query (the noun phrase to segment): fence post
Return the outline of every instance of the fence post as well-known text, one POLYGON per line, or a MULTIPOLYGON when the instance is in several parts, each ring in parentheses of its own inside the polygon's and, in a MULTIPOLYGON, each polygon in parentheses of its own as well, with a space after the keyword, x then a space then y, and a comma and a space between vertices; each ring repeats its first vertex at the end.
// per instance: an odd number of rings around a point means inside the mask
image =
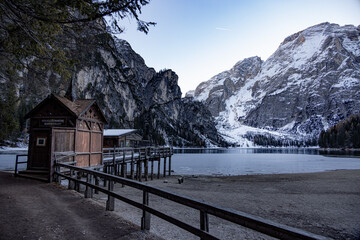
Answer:
MULTIPOLYGON (((150 225, 151 215, 150 213, 143 210, 143 212, 141 222, 141 230, 150 230, 150 225)), ((145 191, 143 191, 143 205, 148 206, 149 204, 149 193, 145 191)))
POLYGON ((206 212, 202 211, 200 211, 200 229, 206 232, 209 232, 209 227, 208 214, 206 212))
POLYGON ((14 175, 17 176, 18 162, 19 155, 16 155, 16 160, 15 167, 15 171, 14 175))
MULTIPOLYGON (((99 178, 98 176, 94 176, 95 180, 95 185, 98 186, 99 186, 99 181, 100 183, 99 178)), ((94 192, 96 194, 98 194, 98 190, 96 188, 94 192)))
MULTIPOLYGON (((73 180, 69 179, 68 182, 68 189, 72 190, 75 189, 75 182, 73 180)), ((74 170, 71 169, 70 172, 70 177, 73 178, 74 176, 74 170)))
MULTIPOLYGON (((108 173, 108 165, 106 164, 104 164, 103 168, 103 172, 106 173, 108 173)), ((107 185, 107 181, 105 177, 103 180, 103 186, 106 187, 107 185)))
MULTIPOLYGON (((113 197, 109 195, 108 194, 108 199, 106 203, 106 210, 109 211, 114 211, 114 206, 115 204, 114 197, 113 197)), ((109 191, 113 191, 114 189, 114 181, 112 180, 108 180, 108 189, 109 191)))
POLYGON ((55 163, 55 176, 56 174, 55 180, 57 183, 61 185, 61 176, 56 173, 60 173, 60 166, 56 164, 58 163, 56 161, 55 163))
MULTIPOLYGON (((78 192, 80 192, 80 184, 81 183, 77 182, 75 184, 75 190, 78 192)), ((81 175, 82 173, 78 171, 77 174, 76 178, 78 179, 76 180, 81 180, 81 175)))
MULTIPOLYGON (((91 187, 87 186, 86 185, 86 189, 84 194, 85 198, 92 198, 93 196, 93 189, 91 187)), ((91 174, 87 173, 87 183, 88 183, 92 184, 93 182, 93 176, 91 174)))

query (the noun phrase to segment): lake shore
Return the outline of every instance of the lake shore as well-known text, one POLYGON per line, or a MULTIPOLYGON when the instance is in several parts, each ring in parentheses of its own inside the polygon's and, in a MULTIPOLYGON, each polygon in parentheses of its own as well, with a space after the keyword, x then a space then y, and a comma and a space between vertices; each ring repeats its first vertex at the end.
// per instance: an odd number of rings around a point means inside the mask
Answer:
MULTIPOLYGON (((173 176, 163 179, 146 182, 147 184, 223 207, 230 208, 317 234, 337 239, 359 239, 360 235, 360 170, 338 170, 318 173, 250 175, 218 177, 210 176, 185 176, 184 183, 178 184, 178 176, 173 176)), ((209 216, 210 226, 210 232, 222 239, 232 239, 236 238, 249 239, 273 239, 224 221, 209 216)), ((150 195, 150 204, 160 210, 168 213, 195 226, 199 224, 199 213, 175 203, 150 195)), ((166 239, 198 239, 193 236, 153 216, 150 231, 166 239)), ((141 212, 126 204, 116 200, 116 212, 126 219, 138 224, 141 217, 141 212)), ((141 195, 138 191, 128 187, 122 188, 120 184, 116 186, 117 191, 135 200, 141 201, 141 195)), ((97 202, 105 203, 106 197, 102 195, 96 195, 97 202)))

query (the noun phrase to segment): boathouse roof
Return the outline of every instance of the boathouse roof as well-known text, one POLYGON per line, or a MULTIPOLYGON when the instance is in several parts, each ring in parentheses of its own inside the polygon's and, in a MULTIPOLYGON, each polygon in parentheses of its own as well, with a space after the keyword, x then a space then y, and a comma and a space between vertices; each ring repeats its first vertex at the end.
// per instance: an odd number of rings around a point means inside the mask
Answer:
POLYGON ((47 98, 40 103, 33 109, 28 113, 25 115, 25 119, 33 117, 44 105, 49 104, 49 102, 53 101, 57 103, 63 107, 72 115, 78 118, 82 116, 88 110, 94 105, 97 109, 99 114, 99 118, 105 123, 107 123, 106 119, 104 115, 94 99, 80 99, 72 101, 67 98, 58 96, 54 94, 50 94, 47 98))
POLYGON ((120 137, 124 135, 125 135, 138 131, 135 129, 104 129, 104 137, 120 137))

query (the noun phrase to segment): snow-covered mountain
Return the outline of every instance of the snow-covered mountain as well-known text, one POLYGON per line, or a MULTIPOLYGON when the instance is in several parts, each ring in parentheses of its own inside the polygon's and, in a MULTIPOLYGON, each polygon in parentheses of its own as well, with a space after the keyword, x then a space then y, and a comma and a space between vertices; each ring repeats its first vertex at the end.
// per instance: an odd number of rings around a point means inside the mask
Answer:
POLYGON ((282 42, 276 52, 264 62, 258 57, 248 58, 238 62, 232 69, 223 72, 200 84, 193 93, 189 94, 193 96, 195 101, 205 102, 216 119, 217 130, 229 141, 244 146, 253 146, 252 136, 259 135, 273 136, 277 139, 294 139, 303 140, 317 138, 320 132, 325 129, 352 114, 360 112, 360 28, 351 25, 341 26, 336 24, 322 23, 289 36, 282 42))

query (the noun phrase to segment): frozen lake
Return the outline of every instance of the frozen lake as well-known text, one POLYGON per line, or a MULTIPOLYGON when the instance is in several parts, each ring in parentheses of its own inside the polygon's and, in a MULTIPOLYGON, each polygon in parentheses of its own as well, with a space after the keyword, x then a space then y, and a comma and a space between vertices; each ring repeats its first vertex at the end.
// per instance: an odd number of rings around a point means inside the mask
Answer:
POLYGON ((175 174, 182 175, 238 175, 261 174, 294 173, 321 172, 342 169, 360 169, 360 156, 348 155, 321 155, 317 149, 209 149, 177 149, 172 159, 172 168, 175 174))
MULTIPOLYGON (((16 156, 16 154, 27 154, 27 151, 20 151, 17 153, 12 152, 6 153, 1 153, 0 156, 0 171, 9 171, 14 170, 15 166, 16 156)), ((26 164, 19 164, 18 167, 19 170, 23 170, 26 168, 26 164)), ((19 162, 22 161, 26 161, 27 157, 19 157, 19 162)))
MULTIPOLYGON (((172 158, 172 168, 177 175, 238 175, 261 174, 292 173, 321 172, 342 169, 360 169, 360 155, 321 155, 317 149, 174 149, 175 154, 172 158)), ((0 170, 13 170, 14 168, 16 155, 13 153, 4 153, 0 155, 0 170)), ((20 170, 25 168, 24 164, 19 167, 20 170)), ((21 161, 27 159, 21 157, 21 161)))

